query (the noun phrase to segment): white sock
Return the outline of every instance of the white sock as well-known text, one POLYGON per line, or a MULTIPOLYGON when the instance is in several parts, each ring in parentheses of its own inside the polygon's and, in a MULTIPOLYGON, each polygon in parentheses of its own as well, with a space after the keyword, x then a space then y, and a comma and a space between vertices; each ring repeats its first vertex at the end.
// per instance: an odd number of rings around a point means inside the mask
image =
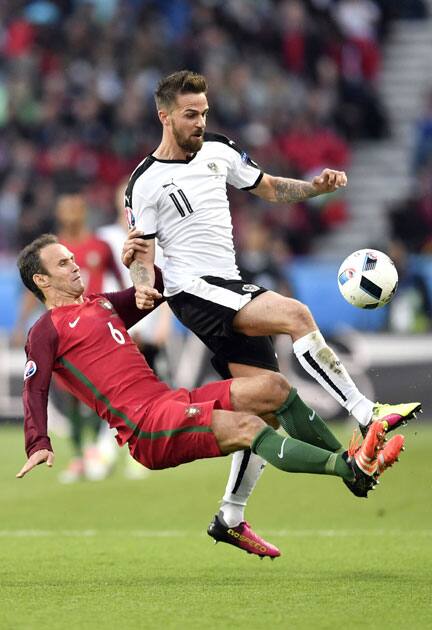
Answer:
POLYGON ((351 413, 358 423, 364 426, 368 425, 372 418, 373 412, 374 403, 365 397, 363 395, 363 399, 358 402, 354 406, 351 410, 351 413))
POLYGON ((302 337, 293 343, 294 353, 304 369, 330 394, 345 408, 353 415, 360 424, 365 425, 371 420, 374 403, 368 399, 360 392, 335 353, 326 343, 324 338, 320 332, 317 330, 302 337))
POLYGON ((266 464, 265 460, 248 450, 246 451, 238 451, 233 454, 230 474, 220 508, 220 515, 227 526, 234 527, 244 520, 244 510, 248 499, 254 489, 259 478, 266 464))

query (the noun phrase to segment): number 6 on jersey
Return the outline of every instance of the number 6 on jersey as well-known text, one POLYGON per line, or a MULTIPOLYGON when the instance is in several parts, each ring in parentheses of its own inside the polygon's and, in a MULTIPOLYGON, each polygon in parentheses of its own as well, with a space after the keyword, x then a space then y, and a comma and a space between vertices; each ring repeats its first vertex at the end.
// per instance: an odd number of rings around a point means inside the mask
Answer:
POLYGON ((108 326, 110 330, 111 334, 113 338, 117 343, 121 345, 125 344, 125 339, 121 331, 115 328, 114 327, 111 322, 108 322, 108 326))

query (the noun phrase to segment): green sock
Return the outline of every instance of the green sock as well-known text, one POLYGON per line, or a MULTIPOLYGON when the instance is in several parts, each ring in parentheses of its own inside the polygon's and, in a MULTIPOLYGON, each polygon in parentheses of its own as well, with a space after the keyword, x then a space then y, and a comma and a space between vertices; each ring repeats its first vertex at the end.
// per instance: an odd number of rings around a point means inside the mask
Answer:
POLYGON ((333 453, 329 451, 295 439, 289 436, 283 437, 276 432, 272 427, 267 426, 261 430, 255 438, 251 446, 251 450, 280 470, 290 472, 335 475, 351 481, 355 478, 350 466, 346 463, 341 454, 333 453))
POLYGON ((320 416, 303 401, 298 394, 296 388, 292 388, 286 400, 275 413, 278 420, 286 432, 292 437, 312 445, 334 452, 343 451, 343 447, 320 416))

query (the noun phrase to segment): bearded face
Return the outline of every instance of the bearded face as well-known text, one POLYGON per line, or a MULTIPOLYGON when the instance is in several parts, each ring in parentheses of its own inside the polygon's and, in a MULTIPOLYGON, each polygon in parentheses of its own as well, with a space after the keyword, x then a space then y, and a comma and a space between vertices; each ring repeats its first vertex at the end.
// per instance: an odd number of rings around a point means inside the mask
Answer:
POLYGON ((186 153, 195 153, 201 149, 203 145, 208 108, 208 104, 206 96, 203 92, 199 94, 181 94, 176 97, 176 105, 168 115, 172 135, 177 145, 186 153))
POLYGON ((178 125, 173 119, 172 124, 172 132, 177 143, 180 148, 189 153, 194 153, 200 150, 202 148, 204 137, 203 139, 205 127, 199 130, 195 129, 191 130, 185 128, 185 125, 178 125))

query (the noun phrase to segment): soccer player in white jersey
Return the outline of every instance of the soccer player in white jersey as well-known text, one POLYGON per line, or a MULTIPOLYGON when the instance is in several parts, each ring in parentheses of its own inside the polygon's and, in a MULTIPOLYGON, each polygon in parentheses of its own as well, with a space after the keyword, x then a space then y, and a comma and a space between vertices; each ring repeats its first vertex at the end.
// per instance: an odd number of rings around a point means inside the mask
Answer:
MULTIPOLYGON (((242 281, 235 260, 230 212, 226 188, 228 184, 250 192, 270 202, 294 202, 334 191, 348 182, 344 172, 326 169, 310 182, 274 176, 265 173, 231 140, 221 135, 205 133, 208 106, 206 81, 203 76, 185 70, 173 74, 161 80, 154 96, 163 132, 160 145, 140 163, 131 176, 126 191, 126 207, 130 227, 138 229, 124 245, 124 262, 129 261, 130 249, 135 250, 130 270, 136 293, 137 307, 144 308, 154 293, 154 276, 153 265, 156 236, 166 259, 164 271, 165 294, 175 315, 206 344, 213 353, 213 364, 223 378, 250 375, 279 369, 269 335, 288 334, 292 339, 294 352, 303 367, 365 428, 373 419, 386 421, 391 431, 413 416, 421 407, 420 403, 393 405, 375 404, 362 395, 333 351, 326 343, 307 307, 298 301, 242 281)), ((262 459, 247 451, 234 455, 228 482, 219 512, 210 525, 207 533, 214 538, 238 546, 242 537, 267 545, 244 519, 244 508, 265 464, 262 459)), ((289 434, 304 441, 336 451, 341 447, 320 417, 305 405, 294 389, 283 405, 275 412, 279 422, 289 434)))

